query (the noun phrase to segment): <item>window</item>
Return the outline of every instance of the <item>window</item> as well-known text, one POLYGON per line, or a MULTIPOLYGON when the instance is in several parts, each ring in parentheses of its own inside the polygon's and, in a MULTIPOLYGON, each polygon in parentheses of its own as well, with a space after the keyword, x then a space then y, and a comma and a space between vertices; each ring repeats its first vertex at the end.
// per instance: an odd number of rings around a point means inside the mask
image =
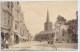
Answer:
POLYGON ((19 22, 17 21, 15 21, 15 29, 18 30, 19 28, 19 22))
POLYGON ((69 38, 67 41, 69 42, 69 38))
POLYGON ((12 9, 14 6, 12 1, 11 4, 12 9))
POLYGON ((10 25, 10 20, 8 18, 8 25, 10 25))
POLYGON ((58 39, 55 40, 58 41, 58 39))
POLYGON ((12 25, 10 23, 10 15, 8 13, 8 25, 12 25))
POLYGON ((64 39, 61 40, 64 41, 64 39))
POLYGON ((15 10, 17 11, 18 14, 19 12, 19 10, 15 10))
POLYGON ((29 32, 28 29, 27 32, 29 32))
POLYGON ((65 33, 64 29, 63 28, 62 35, 63 37, 65 33))
POLYGON ((8 8, 10 8, 10 2, 8 2, 7 5, 8 8))
POLYGON ((19 4, 18 0, 17 3, 18 4, 19 4))

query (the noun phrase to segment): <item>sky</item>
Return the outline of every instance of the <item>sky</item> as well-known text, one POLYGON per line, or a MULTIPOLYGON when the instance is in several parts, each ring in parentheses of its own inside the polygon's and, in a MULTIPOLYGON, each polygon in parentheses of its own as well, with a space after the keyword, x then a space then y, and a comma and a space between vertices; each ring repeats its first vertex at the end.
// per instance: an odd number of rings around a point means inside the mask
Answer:
POLYGON ((53 23, 53 28, 54 26, 54 22, 55 24, 56 19, 59 15, 63 16, 67 21, 73 19, 77 18, 76 17, 76 11, 78 11, 77 1, 51 1, 53 2, 47 1, 49 2, 45 1, 41 2, 40 1, 36 1, 32 2, 33 1, 26 1, 28 2, 21 1, 20 3, 22 12, 24 16, 24 21, 27 28, 33 37, 34 35, 35 37, 36 33, 40 33, 39 32, 44 30, 44 23, 46 22, 47 14, 47 9, 49 13, 49 18, 52 23, 53 23))

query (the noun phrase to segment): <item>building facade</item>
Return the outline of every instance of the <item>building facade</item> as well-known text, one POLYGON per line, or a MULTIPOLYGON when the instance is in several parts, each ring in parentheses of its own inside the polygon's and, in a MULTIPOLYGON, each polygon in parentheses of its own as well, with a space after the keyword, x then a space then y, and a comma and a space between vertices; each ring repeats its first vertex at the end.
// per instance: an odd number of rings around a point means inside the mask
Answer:
POLYGON ((11 32, 10 34, 12 27, 13 15, 12 16, 13 4, 12 2, 2 2, 1 5, 1 33, 2 41, 4 41, 4 40, 9 42, 10 44, 11 38, 10 39, 11 34, 11 32), (5 39, 4 37, 5 35, 5 39))
MULTIPOLYGON (((52 40, 53 41, 56 43, 67 42, 71 40, 68 33, 68 26, 66 25, 63 24, 65 23, 58 24, 60 23, 55 23, 55 28, 53 30, 52 26, 52 22, 50 22, 49 17, 48 10, 47 13, 47 18, 45 23, 44 24, 44 31, 42 31, 36 35, 37 38, 36 39, 40 41, 40 40, 44 40, 45 42, 45 40, 50 41, 52 40)), ((58 17, 63 17, 59 15, 58 17)))
POLYGON ((24 22, 24 18, 23 14, 21 10, 21 6, 20 6, 19 2, 15 1, 17 2, 2 2, 1 5, 1 36, 3 41, 4 39, 9 42, 9 45, 12 45, 23 42, 27 42, 25 41, 30 39, 29 38, 28 36, 32 36, 31 35, 28 30, 24 22))
MULTIPOLYGON (((76 43, 78 39, 77 38, 77 34, 76 33, 72 33, 74 29, 74 32, 77 32, 77 20, 78 16, 76 11, 76 19, 72 19, 72 20, 66 22, 66 24, 61 22, 61 24, 57 23, 55 23, 55 33, 54 42, 61 42, 59 43, 64 42, 70 43, 71 42, 75 42, 76 39, 76 43), (74 26, 74 24, 75 24, 75 25, 74 26), (75 27, 72 27, 73 26, 75 27), (71 28, 73 29, 70 29, 71 28)), ((58 17, 63 17, 59 15, 58 17)))
POLYGON ((56 23, 55 29, 55 33, 54 42, 59 43, 64 42, 66 42, 70 41, 68 31, 68 26, 63 24, 61 25, 60 25, 56 23))

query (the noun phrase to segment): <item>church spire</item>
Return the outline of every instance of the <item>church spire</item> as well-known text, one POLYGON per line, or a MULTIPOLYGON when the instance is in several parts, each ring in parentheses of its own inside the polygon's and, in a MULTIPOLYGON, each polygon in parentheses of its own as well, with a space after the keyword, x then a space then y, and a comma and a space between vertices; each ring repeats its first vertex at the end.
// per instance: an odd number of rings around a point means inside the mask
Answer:
POLYGON ((46 22, 50 22, 49 19, 49 14, 47 9, 47 17, 46 22))
POLYGON ((52 30, 52 22, 49 21, 49 14, 47 9, 47 15, 46 22, 44 24, 44 31, 52 30))

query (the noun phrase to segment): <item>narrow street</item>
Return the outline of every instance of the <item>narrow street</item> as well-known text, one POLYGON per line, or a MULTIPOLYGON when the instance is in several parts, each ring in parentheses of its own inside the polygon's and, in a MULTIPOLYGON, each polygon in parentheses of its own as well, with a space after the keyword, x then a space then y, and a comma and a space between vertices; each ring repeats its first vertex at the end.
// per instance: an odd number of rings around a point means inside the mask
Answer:
POLYGON ((29 41, 30 42, 26 42, 18 44, 12 46, 11 45, 9 49, 4 49, 7 50, 56 50, 55 46, 53 46, 49 44, 46 43, 48 42, 41 42, 29 41))
POLYGON ((26 42, 18 44, 12 46, 11 45, 9 49, 3 49, 6 50, 22 50, 20 51, 27 50, 74 50, 78 48, 74 48, 72 48, 76 46, 77 47, 76 44, 77 43, 71 44, 67 43, 69 44, 65 44, 68 46, 63 46, 65 45, 61 43, 51 44, 47 44, 47 42, 37 42, 33 41, 30 41, 26 42))

